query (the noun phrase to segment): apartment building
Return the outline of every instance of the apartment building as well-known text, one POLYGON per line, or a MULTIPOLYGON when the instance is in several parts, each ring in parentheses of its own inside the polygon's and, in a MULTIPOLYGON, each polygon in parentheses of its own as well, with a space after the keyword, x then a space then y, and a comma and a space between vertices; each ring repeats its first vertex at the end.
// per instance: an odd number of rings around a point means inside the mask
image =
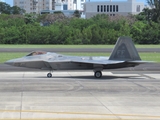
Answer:
POLYGON ((55 0, 14 0, 13 4, 15 5, 13 6, 17 6, 27 11, 25 12, 28 13, 40 13, 41 10, 51 10, 56 9, 53 7, 55 7, 54 3, 55 5, 55 0))
POLYGON ((138 2, 135 0, 119 1, 115 1, 109 0, 111 1, 97 2, 86 2, 84 5, 84 10, 85 16, 86 18, 90 18, 98 14, 106 14, 110 16, 120 15, 124 15, 125 16, 129 14, 129 13, 132 14, 137 14, 141 12, 142 12, 142 11, 145 7, 144 3, 142 2, 138 2))
MULTIPOLYGON (((59 10, 59 6, 60 7, 62 8, 63 4, 67 4, 67 10, 74 10, 74 8, 75 0, 55 0, 55 10, 59 10)), ((61 10, 62 10, 62 9, 61 8, 61 10)))
POLYGON ((86 0, 68 0, 68 10, 78 10, 83 11, 84 9, 84 4, 86 0))
POLYGON ((55 0, 55 9, 53 10, 78 10, 83 11, 84 9, 84 4, 86 0, 55 0))
POLYGON ((83 11, 84 10, 84 6, 85 0, 14 0, 14 3, 13 1, 14 6, 17 6, 27 11, 25 12, 27 13, 39 13, 43 10, 79 10, 83 11))
POLYGON ((68 10, 68 0, 55 0, 55 9, 53 10, 61 10, 59 11, 64 10, 68 10))

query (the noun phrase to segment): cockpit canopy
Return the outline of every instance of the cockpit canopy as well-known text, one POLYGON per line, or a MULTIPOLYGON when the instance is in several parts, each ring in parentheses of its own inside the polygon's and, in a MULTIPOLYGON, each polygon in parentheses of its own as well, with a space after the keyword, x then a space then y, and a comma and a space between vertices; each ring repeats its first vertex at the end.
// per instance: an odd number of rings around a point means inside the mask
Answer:
POLYGON ((32 56, 45 54, 48 52, 42 51, 34 51, 25 56, 32 56))

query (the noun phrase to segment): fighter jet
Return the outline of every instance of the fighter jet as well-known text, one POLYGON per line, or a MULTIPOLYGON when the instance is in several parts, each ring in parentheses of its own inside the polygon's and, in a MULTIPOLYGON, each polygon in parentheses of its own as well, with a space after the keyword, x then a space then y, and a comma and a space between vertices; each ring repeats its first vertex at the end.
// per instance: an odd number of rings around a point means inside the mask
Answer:
POLYGON ((47 75, 48 79, 52 77, 52 73, 51 71, 58 70, 93 70, 95 78, 101 78, 102 76, 102 71, 106 69, 113 69, 129 67, 134 67, 140 64, 146 63, 146 61, 141 61, 141 59, 130 37, 119 37, 111 54, 110 57, 102 56, 94 56, 96 57, 90 56, 71 56, 54 53, 50 52, 36 51, 32 52, 29 54, 21 58, 13 59, 6 62, 4 63, 14 66, 23 67, 39 69, 46 70, 50 71, 47 75))

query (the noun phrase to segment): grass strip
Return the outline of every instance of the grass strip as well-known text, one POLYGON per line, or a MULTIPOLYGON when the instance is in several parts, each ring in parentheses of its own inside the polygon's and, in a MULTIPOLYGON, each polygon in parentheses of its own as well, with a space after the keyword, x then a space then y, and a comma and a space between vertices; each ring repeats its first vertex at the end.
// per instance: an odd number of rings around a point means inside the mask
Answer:
MULTIPOLYGON (((23 53, 19 52, 21 53, 17 52, 19 53, 0 53, 0 57, 1 55, 0 59, 0 63, 3 63, 8 60, 17 58, 22 57, 28 54, 29 53, 23 53)), ((150 53, 139 53, 142 60, 149 61, 151 61, 160 62, 160 53, 152 53, 148 52, 150 53)), ((110 56, 110 53, 60 53, 66 55, 81 56, 110 56)))
MULTIPOLYGON (((98 48, 96 49, 101 48, 114 48, 114 45, 30 45, 26 44, 22 45, 15 45, 11 44, 13 45, 4 44, 0 44, 0 48, 98 48)), ((160 45, 135 45, 137 49, 138 48, 160 48, 160 45)))

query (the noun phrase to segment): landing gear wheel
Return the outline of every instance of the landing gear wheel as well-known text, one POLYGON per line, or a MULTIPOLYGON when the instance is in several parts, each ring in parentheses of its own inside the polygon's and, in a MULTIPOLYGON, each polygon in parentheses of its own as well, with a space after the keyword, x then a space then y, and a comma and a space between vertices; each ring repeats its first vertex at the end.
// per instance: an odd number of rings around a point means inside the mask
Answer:
POLYGON ((96 71, 94 75, 96 79, 97 78, 101 78, 102 76, 102 72, 100 71, 96 71))
POLYGON ((51 78, 52 76, 51 72, 50 74, 49 72, 47 75, 48 78, 51 78))

